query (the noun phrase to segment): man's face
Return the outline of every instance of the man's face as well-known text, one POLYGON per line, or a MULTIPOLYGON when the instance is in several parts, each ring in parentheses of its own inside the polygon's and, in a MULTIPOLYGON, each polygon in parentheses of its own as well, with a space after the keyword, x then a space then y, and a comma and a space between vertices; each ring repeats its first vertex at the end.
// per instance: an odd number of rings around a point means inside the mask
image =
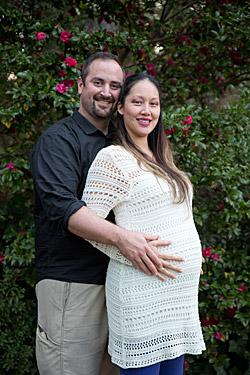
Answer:
POLYGON ((84 87, 81 78, 79 78, 78 85, 78 92, 80 96, 80 107, 79 112, 85 117, 94 125, 96 120, 103 119, 109 120, 116 108, 116 106, 119 96, 121 86, 123 82, 123 73, 121 68, 117 62, 113 60, 105 60, 97 59, 89 66, 87 75, 85 81, 85 85, 84 87))

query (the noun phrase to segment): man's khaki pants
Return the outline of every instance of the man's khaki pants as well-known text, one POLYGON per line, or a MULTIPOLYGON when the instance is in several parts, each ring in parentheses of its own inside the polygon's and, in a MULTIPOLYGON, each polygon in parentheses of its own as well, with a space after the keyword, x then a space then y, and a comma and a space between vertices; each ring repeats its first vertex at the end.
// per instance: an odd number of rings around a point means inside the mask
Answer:
POLYGON ((38 303, 38 323, 36 339, 36 353, 38 368, 41 375, 119 375, 119 368, 112 363, 107 352, 107 347, 108 329, 104 286, 100 285, 71 283, 47 279, 39 282, 36 287, 36 292, 38 303))

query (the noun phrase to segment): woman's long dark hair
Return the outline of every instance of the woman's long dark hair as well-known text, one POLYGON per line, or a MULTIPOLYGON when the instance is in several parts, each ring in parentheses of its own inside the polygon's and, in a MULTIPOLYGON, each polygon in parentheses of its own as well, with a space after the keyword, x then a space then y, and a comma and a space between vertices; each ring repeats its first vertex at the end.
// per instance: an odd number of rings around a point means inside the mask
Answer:
MULTIPOLYGON (((115 139, 113 143, 122 146, 134 155, 138 162, 139 166, 144 165, 146 168, 157 176, 163 178, 169 182, 173 189, 174 195, 174 201, 177 203, 181 203, 185 200, 189 201, 188 197, 191 185, 191 184, 186 174, 178 169, 174 164, 173 155, 170 142, 164 132, 162 117, 162 111, 161 109, 158 122, 153 131, 148 136, 148 143, 149 147, 153 153, 155 161, 141 151, 134 143, 130 137, 125 126, 123 116, 118 111, 117 116, 117 128, 118 130, 115 139), (178 189, 175 188, 177 184, 178 189)), ((137 73, 139 74, 134 74, 127 77, 121 89, 119 101, 123 108, 125 101, 133 86, 138 82, 143 80, 147 80, 154 84, 158 90, 160 101, 160 107, 161 105, 162 95, 159 83, 154 77, 143 73, 137 73)))

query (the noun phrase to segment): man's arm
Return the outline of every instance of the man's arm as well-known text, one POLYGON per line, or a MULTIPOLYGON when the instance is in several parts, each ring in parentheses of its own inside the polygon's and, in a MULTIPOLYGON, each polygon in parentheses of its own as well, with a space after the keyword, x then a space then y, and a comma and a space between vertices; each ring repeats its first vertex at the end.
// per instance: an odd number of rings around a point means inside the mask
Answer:
POLYGON ((123 256, 130 260, 133 265, 140 270, 150 275, 152 274, 157 276, 164 280, 164 277, 159 273, 162 273, 169 277, 175 277, 168 269, 173 270, 177 272, 181 272, 181 269, 167 262, 167 260, 183 261, 182 257, 165 254, 161 253, 157 250, 157 246, 165 246, 171 243, 167 241, 158 241, 158 235, 150 235, 126 230, 103 219, 86 207, 84 206, 69 217, 68 224, 68 230, 74 234, 86 239, 104 243, 114 245, 118 248, 123 256), (150 244, 148 241, 152 241, 152 247, 150 244))

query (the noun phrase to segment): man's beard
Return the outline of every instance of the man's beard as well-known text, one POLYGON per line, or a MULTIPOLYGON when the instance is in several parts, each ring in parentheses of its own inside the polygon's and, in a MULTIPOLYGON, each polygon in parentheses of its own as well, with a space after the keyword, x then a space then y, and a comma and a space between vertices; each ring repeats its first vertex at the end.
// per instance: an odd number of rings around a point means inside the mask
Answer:
POLYGON ((104 99, 101 96, 97 95, 94 98, 93 104, 92 107, 92 113, 93 113, 95 117, 100 118, 107 118, 111 117, 115 110, 114 105, 114 99, 110 100, 110 103, 112 103, 112 105, 110 109, 107 113, 103 113, 104 110, 102 110, 98 109, 95 105, 95 100, 97 99, 98 102, 98 99, 104 99))

